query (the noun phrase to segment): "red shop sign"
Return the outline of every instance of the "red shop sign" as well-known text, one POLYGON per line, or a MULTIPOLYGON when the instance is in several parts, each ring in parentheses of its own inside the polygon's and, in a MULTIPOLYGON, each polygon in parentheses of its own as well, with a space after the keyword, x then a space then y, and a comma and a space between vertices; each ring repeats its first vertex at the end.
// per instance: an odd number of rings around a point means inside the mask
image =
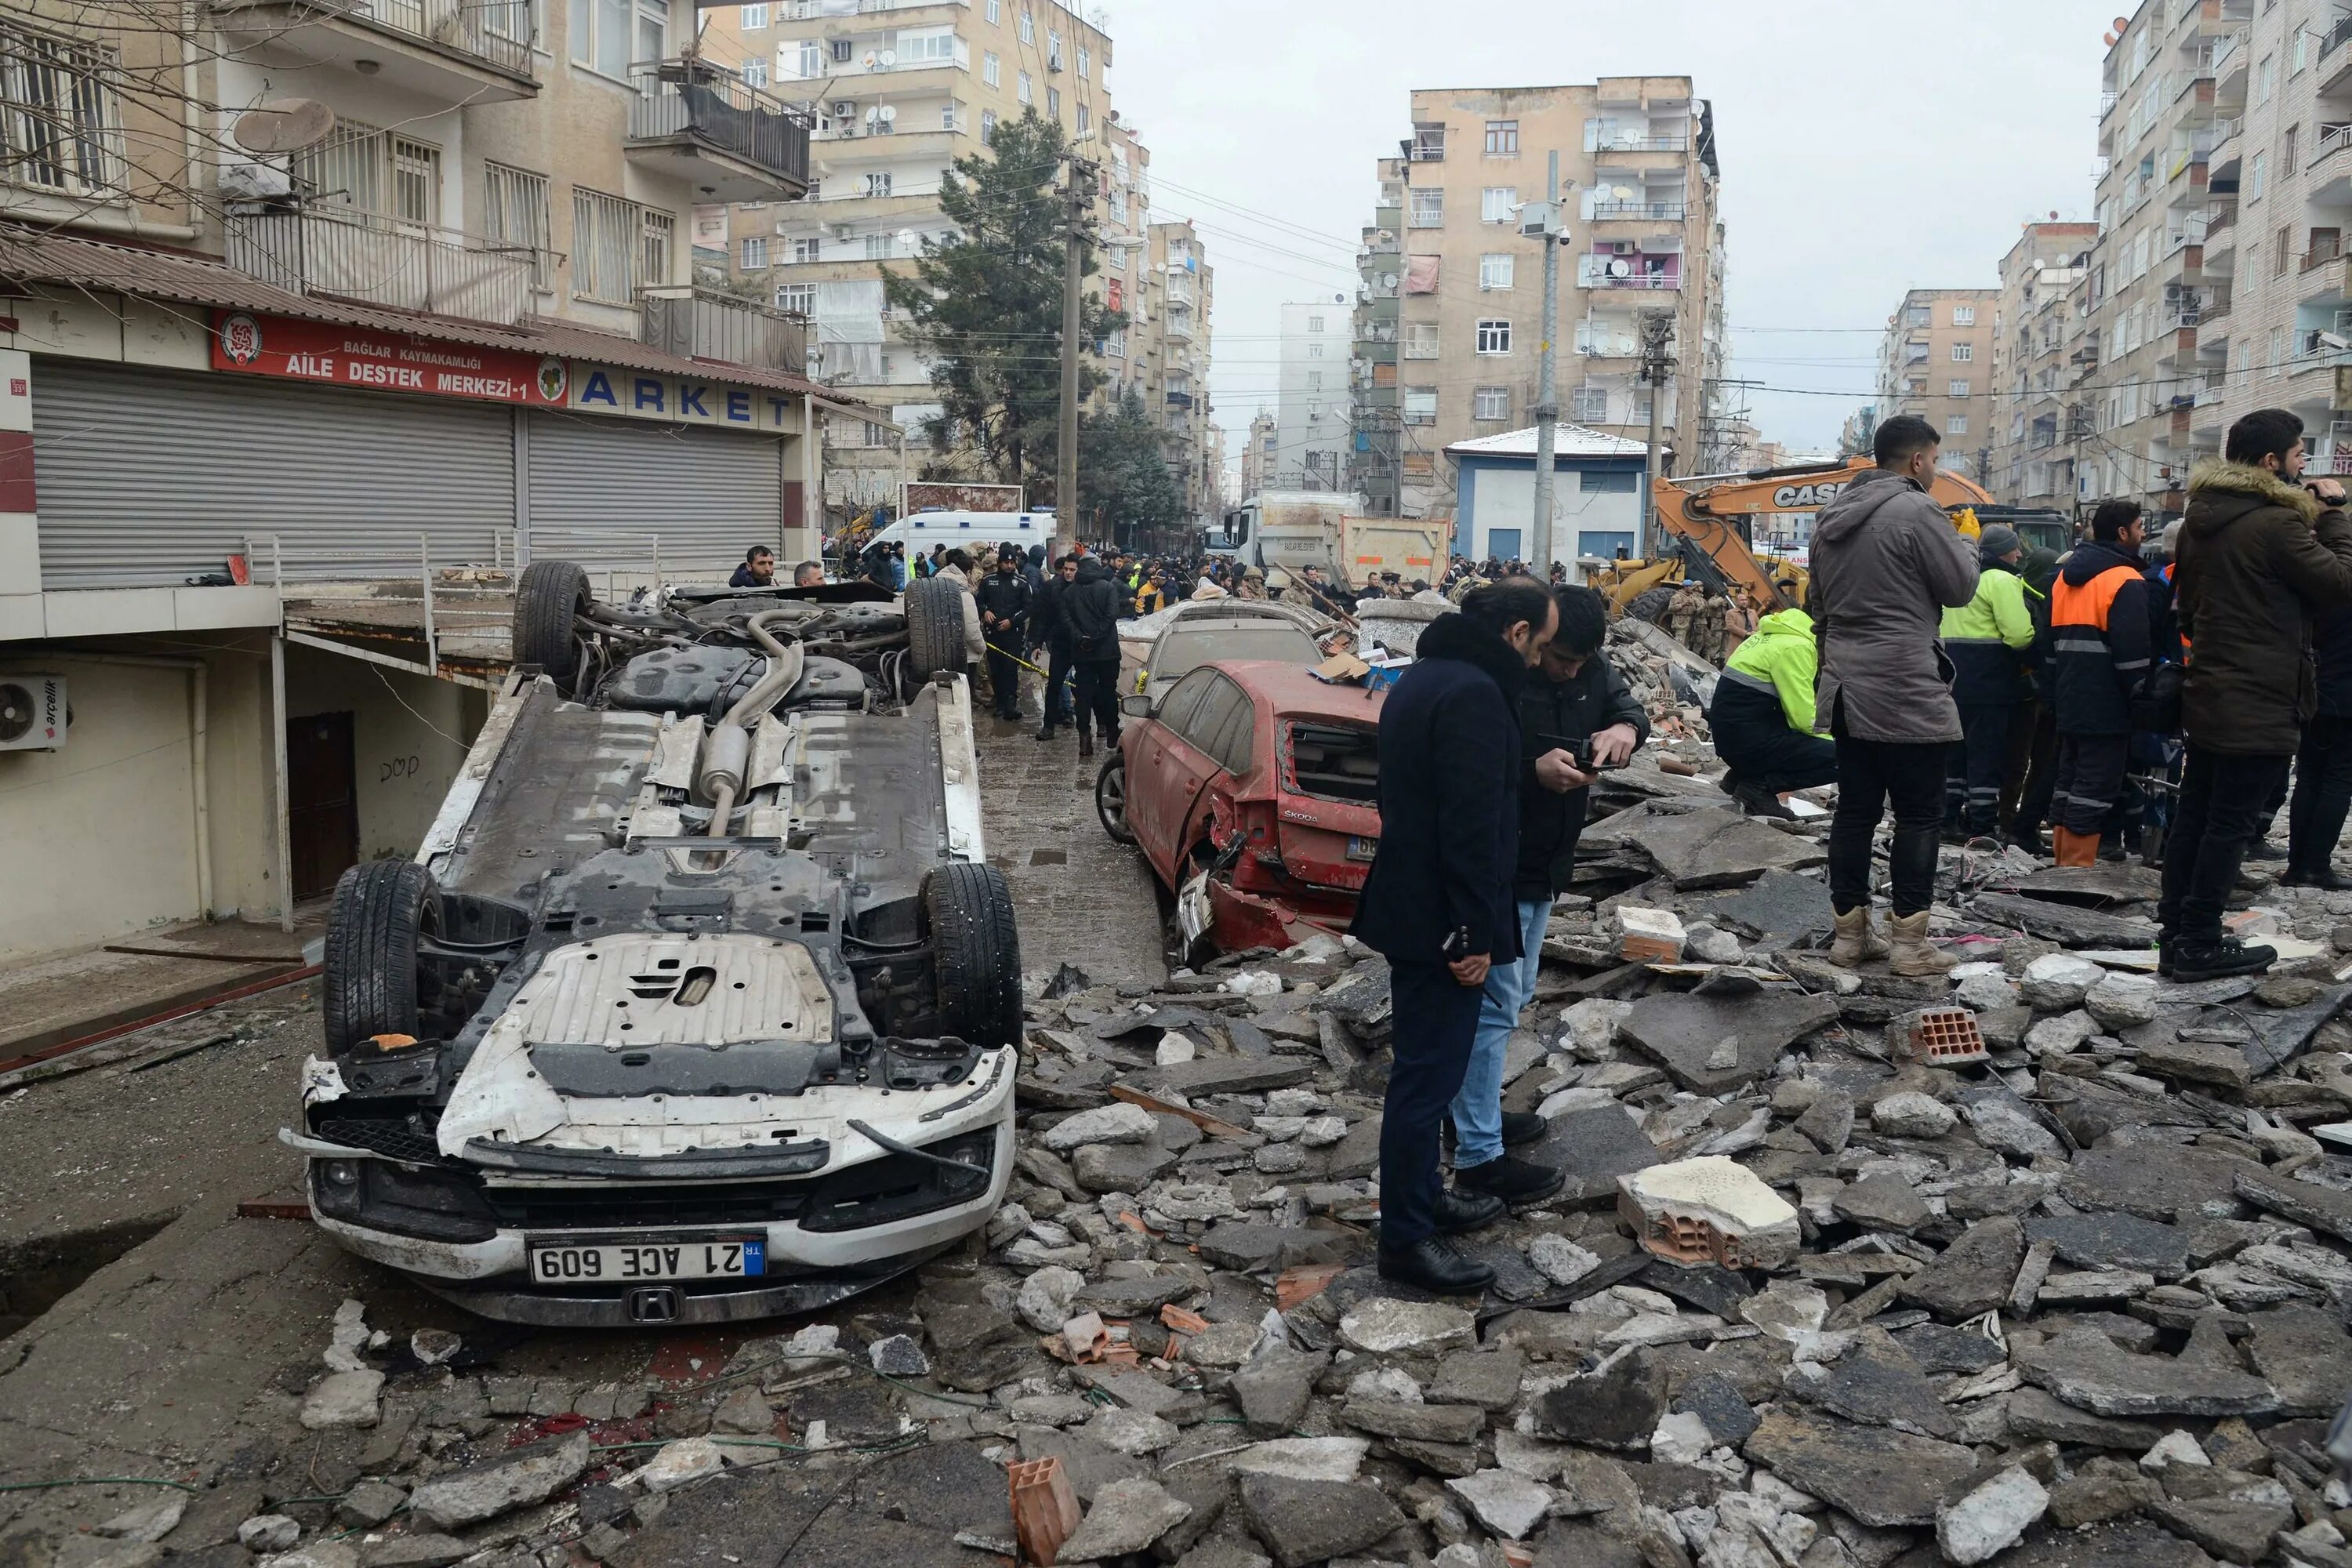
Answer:
POLYGON ((562 405, 569 400, 568 366, 562 358, 428 339, 372 329, 234 311, 215 311, 210 360, 215 369, 381 391, 507 403, 562 405))

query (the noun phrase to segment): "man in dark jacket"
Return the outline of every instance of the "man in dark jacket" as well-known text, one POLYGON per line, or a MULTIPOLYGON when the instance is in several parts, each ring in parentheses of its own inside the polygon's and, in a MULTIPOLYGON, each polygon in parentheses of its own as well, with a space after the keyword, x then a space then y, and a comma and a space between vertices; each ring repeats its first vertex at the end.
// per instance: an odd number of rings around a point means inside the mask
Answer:
POLYGON ((2002 773, 2020 708, 2029 694, 2025 666, 2035 638, 2035 626, 2019 568, 2023 548, 2015 531, 1997 523, 1983 530, 1978 542, 1979 574, 1976 594, 1968 605, 1945 611, 1940 625, 1943 645, 1955 670, 1953 693, 1960 716, 1965 741, 1951 752, 1947 766, 1947 830, 1964 836, 1990 836, 1997 830, 2002 773))
POLYGON ((1515 962, 1495 962, 1486 980, 1469 1065, 1454 1106, 1455 1187, 1492 1194, 1515 1207, 1548 1197, 1563 1184, 1558 1169, 1510 1157, 1506 1149, 1542 1141, 1549 1128, 1540 1116, 1500 1110, 1506 1048, 1537 984, 1542 942, 1555 900, 1570 879, 1592 782, 1601 769, 1622 766, 1648 737, 1648 717, 1614 668, 1598 653, 1606 635, 1607 604, 1594 589, 1562 584, 1552 589, 1559 611, 1558 628, 1519 693, 1518 848, 1513 887, 1521 956, 1515 962), (1592 771, 1579 768, 1577 752, 1585 751, 1592 771))
POLYGON ((1073 668, 1070 637, 1065 613, 1065 600, 1076 574, 1077 556, 1062 556, 1034 601, 1028 626, 1031 662, 1044 661, 1048 673, 1043 700, 1043 721, 1037 739, 1050 741, 1056 728, 1073 723, 1070 684, 1073 668))
POLYGON ((1821 512, 1812 539, 1811 602, 1821 654, 1817 704, 1836 742, 1839 795, 1827 852, 1836 933, 1831 960, 1845 966, 1885 953, 1894 973, 1918 977, 1942 974, 1956 962, 1931 945, 1926 936, 1941 830, 1946 752, 1964 737, 1937 636, 1942 610, 1969 604, 1979 584, 1976 552, 1930 495, 1941 440, 1932 425, 1915 416, 1897 416, 1878 426, 1874 438, 1875 468, 1854 479, 1821 512), (1870 879, 1874 834, 1891 802, 1893 811, 1891 942, 1877 936, 1870 924, 1870 879))
POLYGON ((987 644, 987 661, 995 714, 1000 721, 1017 721, 1020 718, 1021 654, 1024 647, 1024 631, 1032 600, 1030 586, 1021 572, 1022 557, 1017 548, 1007 546, 1000 551, 994 572, 973 589, 987 644))
POLYGON ((766 545, 755 545, 747 552, 745 562, 734 569, 729 586, 734 588, 767 588, 774 585, 775 559, 773 551, 766 545))
POLYGON ((2039 547, 2028 551, 2018 571, 2026 586, 2026 604, 2035 627, 2035 640, 2024 661, 2033 695, 2012 734, 2012 749, 2004 772, 2001 817, 2009 841, 2038 856, 2042 852, 2041 834, 2055 795, 2056 732, 2049 669, 2049 596, 2055 584, 2060 562, 2054 551, 2039 547))
POLYGON ((1070 638, 1075 681, 1081 762, 1094 756, 1094 733, 1098 728, 1105 747, 1117 745, 1118 731, 1119 619, 1124 600, 1118 585, 1098 557, 1090 554, 1078 561, 1073 580, 1059 599, 1059 617, 1070 638))
POLYGON ((1521 929, 1512 889, 1517 860, 1521 744, 1515 704, 1519 687, 1557 626, 1558 606, 1541 584, 1512 581, 1483 590, 1421 632, 1415 661, 1385 699, 1380 723, 1380 845, 1351 929, 1354 935, 1391 961, 1394 1051, 1381 1134, 1381 1273, 1442 1293, 1476 1292, 1494 1279, 1494 1268, 1459 1257, 1441 1237, 1493 1223, 1507 1212, 1501 1197, 1444 1188, 1438 1171, 1440 1121, 1465 1081, 1489 972, 1520 958, 1521 929))
POLYGON ((2138 552, 2146 531, 2138 502, 2112 499, 2095 509, 2088 536, 2069 554, 2051 591, 2050 669, 2059 749, 2053 803, 2053 836, 2056 864, 2086 868, 2096 863, 2100 836, 2121 794, 2129 756, 2132 698, 2151 670, 2151 625, 2145 563, 2138 552))
POLYGON ((2305 462, 2301 420, 2284 409, 2264 409, 2241 418, 2229 431, 2223 461, 2201 464, 2193 474, 2175 574, 2176 616, 2189 655, 2181 704, 2186 755, 2178 812, 2168 841, 2159 911, 2162 973, 2187 982, 2260 972, 2275 960, 2275 951, 2223 936, 2221 920, 2249 842, 2316 708, 2310 628, 2317 615, 2352 605, 2352 520, 2344 513, 2344 487, 2326 478, 2301 484, 2305 462))
POLYGON ((2331 860, 2352 809, 2352 609, 2335 609, 2320 616, 2315 632, 2317 711, 2304 727, 2303 742, 2294 763, 2294 790, 2289 811, 2289 861, 2285 884, 2343 891, 2352 886, 2335 873, 2331 860))

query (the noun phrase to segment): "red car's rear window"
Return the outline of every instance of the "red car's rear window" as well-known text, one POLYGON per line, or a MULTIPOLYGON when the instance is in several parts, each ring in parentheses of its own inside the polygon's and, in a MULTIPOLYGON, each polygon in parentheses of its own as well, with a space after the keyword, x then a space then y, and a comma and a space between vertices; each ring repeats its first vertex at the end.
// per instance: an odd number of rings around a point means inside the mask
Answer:
POLYGON ((1286 721, 1283 732, 1283 787, 1287 791, 1326 800, 1362 805, 1377 805, 1378 740, 1376 729, 1286 721))

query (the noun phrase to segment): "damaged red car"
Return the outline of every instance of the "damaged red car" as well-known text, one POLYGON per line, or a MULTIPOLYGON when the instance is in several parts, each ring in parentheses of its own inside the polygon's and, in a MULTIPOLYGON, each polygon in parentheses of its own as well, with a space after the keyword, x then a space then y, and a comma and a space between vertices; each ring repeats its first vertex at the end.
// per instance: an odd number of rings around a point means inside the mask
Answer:
POLYGON ((1107 761, 1096 784, 1098 816, 1113 838, 1138 846, 1177 902, 1177 919, 1187 941, 1226 952, 1293 945, 1317 931, 1344 931, 1350 923, 1379 841, 1377 727, 1383 694, 1360 687, 1328 685, 1297 664, 1226 660, 1196 668, 1158 697, 1128 697, 1120 746, 1107 761))

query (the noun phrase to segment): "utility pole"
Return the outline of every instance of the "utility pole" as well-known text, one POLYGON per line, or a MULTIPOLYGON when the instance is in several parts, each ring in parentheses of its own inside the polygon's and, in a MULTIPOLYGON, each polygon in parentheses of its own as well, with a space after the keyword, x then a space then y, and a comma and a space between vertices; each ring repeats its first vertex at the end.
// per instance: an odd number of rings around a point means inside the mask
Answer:
POLYGON ((1538 426, 1533 520, 1530 561, 1538 579, 1548 581, 1553 549, 1556 429, 1559 418, 1556 382, 1556 339, 1560 240, 1565 225, 1556 215, 1559 185, 1559 155, 1556 149, 1548 155, 1547 183, 1543 195, 1544 234, 1543 303, 1539 329, 1539 392, 1534 413, 1538 426))
POLYGON ((1669 365, 1669 343, 1675 325, 1671 311, 1652 310, 1642 317, 1643 350, 1642 379, 1650 388, 1649 436, 1645 456, 1645 481, 1642 502, 1642 552, 1644 560, 1655 560, 1657 549, 1654 496, 1655 482, 1662 473, 1659 452, 1661 430, 1661 405, 1669 365))
POLYGON ((1073 552, 1078 538, 1079 415, 1085 225, 1090 215, 1096 172, 1094 164, 1071 155, 1066 185, 1066 240, 1056 501, 1056 559, 1073 552))

